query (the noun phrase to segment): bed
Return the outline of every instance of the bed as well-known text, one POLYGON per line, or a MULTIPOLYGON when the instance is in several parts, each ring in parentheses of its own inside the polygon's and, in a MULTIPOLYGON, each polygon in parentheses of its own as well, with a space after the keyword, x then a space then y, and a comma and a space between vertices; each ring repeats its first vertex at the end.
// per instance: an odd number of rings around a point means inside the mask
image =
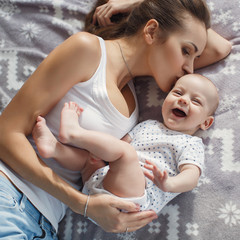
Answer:
MULTIPOLYGON (((225 60, 198 71, 200 73, 208 77, 217 85, 220 95, 220 105, 216 113, 214 126, 206 132, 197 133, 203 138, 206 145, 206 168, 204 174, 200 180, 197 188, 190 192, 182 194, 170 202, 162 211, 159 218, 136 232, 119 234, 107 233, 87 219, 68 210, 66 215, 60 224, 59 235, 60 240, 90 240, 126 239, 132 240, 136 239, 187 240, 237 240, 240 236, 240 151, 239 143, 240 129, 240 24, 239 16, 240 12, 240 0, 206 0, 212 12, 212 28, 233 43, 232 52, 225 60)), ((50 51, 72 34, 82 30, 85 16, 92 8, 95 1, 87 0, 0 0, 0 112, 1 112, 24 82, 28 78, 50 51)), ((161 120, 161 103, 165 95, 157 87, 152 79, 146 78, 139 78, 136 85, 140 108, 140 121, 151 118, 161 120)))

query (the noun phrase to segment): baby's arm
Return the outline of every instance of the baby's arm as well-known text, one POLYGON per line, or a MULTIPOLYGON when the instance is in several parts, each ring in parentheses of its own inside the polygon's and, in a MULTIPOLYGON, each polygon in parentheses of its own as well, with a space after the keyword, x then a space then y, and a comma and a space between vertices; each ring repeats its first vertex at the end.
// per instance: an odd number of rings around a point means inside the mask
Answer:
POLYGON ((192 164, 185 164, 181 166, 180 167, 180 172, 177 176, 171 177, 169 177, 167 172, 165 169, 163 172, 154 164, 149 161, 146 160, 146 164, 143 166, 147 169, 152 171, 152 175, 149 171, 144 171, 145 176, 147 177, 155 183, 162 191, 167 192, 176 192, 174 193, 182 192, 186 192, 191 190, 195 187, 197 186, 199 177, 200 175, 200 169, 196 166, 192 164))

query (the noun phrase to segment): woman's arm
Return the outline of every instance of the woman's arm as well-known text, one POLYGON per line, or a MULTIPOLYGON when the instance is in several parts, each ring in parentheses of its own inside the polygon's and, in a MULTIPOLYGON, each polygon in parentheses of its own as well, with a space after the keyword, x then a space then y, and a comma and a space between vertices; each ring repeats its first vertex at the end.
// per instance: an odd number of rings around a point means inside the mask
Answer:
POLYGON ((219 61, 228 56, 231 51, 232 47, 231 43, 211 29, 208 29, 208 37, 207 44, 203 52, 199 58, 195 60, 194 68, 197 69, 210 65, 219 61))
MULTIPOLYGON (((73 85, 79 82, 87 80, 92 76, 96 69, 100 60, 101 52, 98 39, 94 36, 86 33, 79 33, 72 36, 50 53, 48 57, 42 62, 32 76, 30 77, 5 109, 0 117, 0 158, 15 171, 24 178, 52 195, 67 205, 74 211, 78 213, 83 214, 86 201, 86 196, 77 191, 64 181, 38 157, 28 140, 25 136, 30 135, 38 115, 45 116, 73 85)), ((121 201, 121 202, 103 195, 99 195, 91 199, 89 207, 89 213, 91 213, 91 218, 94 220, 107 231, 125 231, 126 225, 131 220, 135 228, 142 227, 153 219, 155 214, 149 211, 131 218, 127 218, 128 214, 121 214, 117 209, 121 206, 128 211, 136 211, 136 206, 132 203, 121 201), (96 211, 108 213, 108 218, 101 218, 96 211), (139 216, 143 217, 140 225, 137 221, 139 216)))
POLYGON ((111 25, 112 23, 110 18, 114 15, 120 13, 130 12, 135 6, 135 5, 140 3, 144 0, 120 0, 122 1, 116 0, 108 0, 110 1, 106 1, 106 3, 101 5, 97 7, 93 15, 93 24, 95 24, 98 22, 99 25, 104 27, 108 25, 111 25))
POLYGON ((84 56, 88 53, 91 57, 91 50, 87 50, 86 35, 77 34, 67 40, 53 51, 40 65, 30 78, 26 82, 6 108, 0 117, 0 158, 15 171, 27 180, 38 186, 70 206, 72 208, 80 201, 78 212, 82 213, 85 202, 85 198, 79 197, 79 193, 72 188, 67 184, 39 159, 26 137, 27 135, 31 134, 35 122, 38 115, 46 115, 51 109, 65 94, 72 86, 80 81, 88 79, 95 69, 97 65, 96 60, 91 69, 84 56), (89 74, 86 74, 87 71, 79 71, 84 68, 88 70, 89 74))

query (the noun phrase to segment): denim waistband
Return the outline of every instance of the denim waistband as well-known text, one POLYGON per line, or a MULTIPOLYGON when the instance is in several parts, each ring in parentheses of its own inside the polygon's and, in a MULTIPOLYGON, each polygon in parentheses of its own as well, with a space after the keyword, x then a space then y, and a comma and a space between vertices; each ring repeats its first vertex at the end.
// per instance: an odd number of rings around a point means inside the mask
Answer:
POLYGON ((49 231, 56 233, 55 229, 52 225, 48 220, 47 218, 42 215, 39 211, 29 200, 26 196, 26 195, 21 192, 6 178, 0 175, 0 187, 2 190, 6 190, 19 204, 20 208, 20 211, 25 211, 41 226, 49 231))

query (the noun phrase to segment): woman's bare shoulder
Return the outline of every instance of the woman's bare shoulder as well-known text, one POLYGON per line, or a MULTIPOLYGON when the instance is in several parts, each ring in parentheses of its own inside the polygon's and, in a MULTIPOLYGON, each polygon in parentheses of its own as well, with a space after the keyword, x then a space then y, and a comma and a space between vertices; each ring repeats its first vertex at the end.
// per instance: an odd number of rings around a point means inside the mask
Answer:
POLYGON ((89 52, 89 51, 96 54, 96 52, 100 51, 100 47, 99 40, 97 36, 87 32, 81 32, 74 34, 71 38, 71 40, 72 44, 76 45, 77 49, 78 47, 85 52, 89 52))
POLYGON ((98 37, 95 35, 85 32, 80 32, 73 35, 68 39, 66 41, 63 47, 69 54, 69 61, 72 61, 73 65, 77 63, 78 67, 78 69, 84 69, 84 71, 81 71, 81 76, 86 80, 90 78, 92 76, 96 69, 99 64, 101 57, 101 49, 98 37))

